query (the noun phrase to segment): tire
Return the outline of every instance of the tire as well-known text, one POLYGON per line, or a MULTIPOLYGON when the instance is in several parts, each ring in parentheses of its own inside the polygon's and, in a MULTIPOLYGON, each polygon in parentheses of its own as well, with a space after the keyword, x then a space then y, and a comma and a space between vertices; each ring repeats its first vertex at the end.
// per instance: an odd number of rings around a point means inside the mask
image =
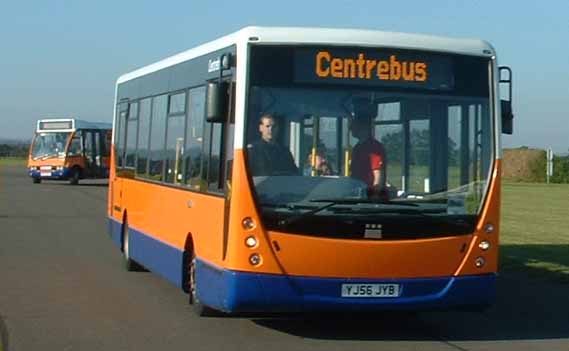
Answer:
POLYGON ((128 223, 125 221, 123 228, 122 243, 123 253, 124 265, 127 271, 132 272, 144 271, 144 268, 130 257, 130 247, 129 234, 128 223))
POLYGON ((37 177, 33 177, 35 178, 32 178, 34 184, 40 184, 41 182, 41 178, 37 177))
POLYGON ((80 174, 80 169, 76 167, 75 167, 73 168, 72 168, 70 177, 69 178, 69 184, 72 185, 77 185, 79 184, 80 174))
POLYGON ((187 279, 189 298, 189 302, 192 307, 193 312, 200 317, 210 317, 219 316, 220 312, 205 305, 200 301, 197 295, 196 265, 196 258, 193 250, 191 256, 188 262, 187 272, 188 276, 187 279))

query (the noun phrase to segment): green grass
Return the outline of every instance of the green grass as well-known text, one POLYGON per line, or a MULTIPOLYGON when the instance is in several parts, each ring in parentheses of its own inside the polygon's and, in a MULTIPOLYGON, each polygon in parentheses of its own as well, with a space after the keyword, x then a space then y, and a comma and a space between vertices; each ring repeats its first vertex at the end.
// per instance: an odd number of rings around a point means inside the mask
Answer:
POLYGON ((569 283, 569 184, 551 184, 505 183, 502 189, 502 218, 501 241, 501 272, 506 273, 522 273, 542 278, 558 280, 569 283))
POLYGON ((21 166, 25 166, 27 162, 27 159, 25 158, 2 157, 1 157, 0 158, 0 166, 13 165, 21 166))

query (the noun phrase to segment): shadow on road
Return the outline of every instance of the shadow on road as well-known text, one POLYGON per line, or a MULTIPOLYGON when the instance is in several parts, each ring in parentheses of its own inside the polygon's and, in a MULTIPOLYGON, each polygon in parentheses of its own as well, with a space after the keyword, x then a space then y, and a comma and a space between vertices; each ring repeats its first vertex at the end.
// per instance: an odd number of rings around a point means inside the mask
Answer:
POLYGON ((9 341, 7 328, 3 319, 1 315, 0 316, 0 351, 8 351, 9 349, 9 341))
POLYGON ((253 320, 260 326, 305 338, 340 340, 398 340, 421 341, 435 340, 448 342, 457 341, 532 340, 569 338, 569 285, 566 281, 552 280, 552 276, 547 275, 535 278, 539 272, 504 271, 499 278, 496 304, 485 312, 425 312, 415 313, 379 312, 373 315, 343 314, 326 314, 317 316, 296 318, 267 318, 253 320))
POLYGON ((108 183, 86 183, 80 182, 79 184, 75 185, 71 185, 63 183, 64 184, 58 183, 62 185, 67 185, 73 187, 108 187, 108 183))

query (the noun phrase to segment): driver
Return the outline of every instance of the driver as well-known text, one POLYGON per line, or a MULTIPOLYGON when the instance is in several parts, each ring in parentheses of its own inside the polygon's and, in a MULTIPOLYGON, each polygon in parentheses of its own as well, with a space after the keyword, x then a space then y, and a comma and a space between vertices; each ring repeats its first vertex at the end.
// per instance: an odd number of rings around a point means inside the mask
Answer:
POLYGON ((290 175, 295 175, 299 172, 289 149, 277 143, 275 138, 278 134, 278 126, 276 118, 273 114, 264 114, 259 120, 259 130, 261 138, 246 147, 249 149, 248 156, 248 163, 253 176, 290 175))

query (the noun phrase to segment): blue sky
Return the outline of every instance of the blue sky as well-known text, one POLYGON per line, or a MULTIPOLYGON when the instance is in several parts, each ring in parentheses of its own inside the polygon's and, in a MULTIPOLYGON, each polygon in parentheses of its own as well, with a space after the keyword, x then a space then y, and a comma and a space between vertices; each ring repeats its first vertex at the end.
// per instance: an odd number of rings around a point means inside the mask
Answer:
POLYGON ((504 137, 504 146, 552 147, 557 152, 568 152, 569 145, 569 0, 545 1, 383 1, 379 0, 339 1, 256 1, 144 1, 88 1, 38 0, 4 2, 0 15, 0 137, 30 138, 37 118, 73 115, 84 119, 111 121, 113 108, 114 83, 119 75, 239 29, 247 25, 343 27, 479 38, 489 41, 497 50, 500 64, 509 65, 514 71, 514 91, 515 135, 504 137))

